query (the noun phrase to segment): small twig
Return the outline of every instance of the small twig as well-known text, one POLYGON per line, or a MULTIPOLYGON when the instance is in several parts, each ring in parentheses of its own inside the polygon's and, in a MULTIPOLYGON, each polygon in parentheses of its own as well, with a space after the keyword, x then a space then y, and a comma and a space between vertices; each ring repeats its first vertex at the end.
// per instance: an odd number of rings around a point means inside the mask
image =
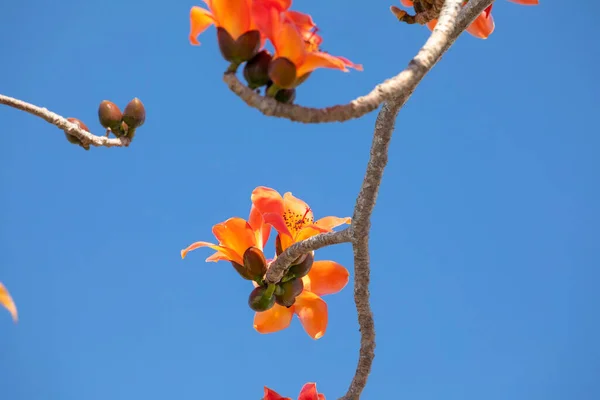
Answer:
POLYGON ((85 144, 90 144, 97 147, 126 147, 130 145, 131 140, 125 137, 115 138, 109 138, 106 136, 98 136, 81 129, 75 124, 70 122, 65 118, 45 108, 39 107, 29 103, 10 97, 0 94, 0 104, 4 104, 17 109, 24 111, 41 118, 56 126, 68 134, 77 137, 85 144))
MULTIPOLYGON (((323 108, 313 108, 290 104, 283 104, 273 99, 262 96, 246 86, 238 79, 234 73, 225 73, 223 79, 230 89, 248 105, 259 110, 263 115, 285 118, 295 122, 312 123, 343 122, 352 119, 359 118, 376 109, 384 102, 393 98, 406 91, 411 87, 415 87, 436 63, 440 60, 442 56, 465 28, 474 20, 478 13, 464 12, 463 16, 464 28, 455 30, 449 35, 438 37, 439 42, 435 52, 427 51, 428 57, 431 57, 428 68, 419 60, 423 58, 423 52, 431 44, 430 39, 402 72, 378 85, 369 93, 346 104, 323 108)), ((481 9, 480 13, 495 0, 471 0, 465 8, 471 10, 481 9)))
POLYGON ((324 233, 311 237, 303 241, 295 243, 289 247, 277 257, 269 267, 265 278, 267 283, 279 283, 283 277, 287 272, 292 262, 302 255, 321 248, 332 245, 351 242, 351 232, 350 227, 340 231, 324 233))

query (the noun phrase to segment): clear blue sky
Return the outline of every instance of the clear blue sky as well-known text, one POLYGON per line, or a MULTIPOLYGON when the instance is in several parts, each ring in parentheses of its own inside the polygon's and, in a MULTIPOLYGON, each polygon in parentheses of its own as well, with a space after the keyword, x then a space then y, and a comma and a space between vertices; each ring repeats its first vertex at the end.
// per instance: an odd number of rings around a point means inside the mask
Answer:
MULTIPOLYGON (((0 397, 7 400, 258 399, 265 384, 294 400, 304 382, 315 381, 329 400, 344 394, 356 365, 359 336, 351 284, 340 294, 327 297, 331 317, 327 334, 317 342, 307 337, 296 318, 287 331, 262 336, 252 329, 252 313, 246 303, 250 288, 227 263, 204 264, 210 250, 198 250, 182 262, 178 251, 195 240, 212 240, 211 226, 231 216, 248 217, 251 190, 260 184, 291 192, 310 203, 317 216, 351 214, 365 168, 376 114, 343 124, 303 125, 263 116, 230 93, 220 79, 226 64, 219 56, 213 27, 201 39, 201 48, 188 45, 190 1, 41 2, 7 2, 0 13, 2 48, 0 92, 82 119, 98 134, 97 104, 107 98, 123 106, 136 95, 147 105, 147 121, 130 148, 83 150, 66 142, 62 132, 40 119, 0 106, 1 146, 0 280, 11 290, 20 312, 20 323, 13 325, 7 312, 0 313, 0 397)), ((592 0, 571 8, 564 2, 544 1, 537 9, 500 1, 495 4, 496 31, 487 42, 464 35, 429 75, 400 114, 372 227, 372 302, 378 331, 376 358, 364 399, 459 400, 583 400, 600 398, 599 300, 600 140, 597 120, 600 86, 597 77, 600 49, 591 34, 600 6, 592 0)), ((299 90, 298 102, 312 107, 348 102, 404 67, 429 34, 427 29, 398 24, 388 10, 391 0, 364 2, 297 0, 294 8, 312 13, 324 36, 326 50, 364 65, 364 72, 317 71, 299 90)), ((353 266, 350 245, 319 251, 318 257, 353 266)))

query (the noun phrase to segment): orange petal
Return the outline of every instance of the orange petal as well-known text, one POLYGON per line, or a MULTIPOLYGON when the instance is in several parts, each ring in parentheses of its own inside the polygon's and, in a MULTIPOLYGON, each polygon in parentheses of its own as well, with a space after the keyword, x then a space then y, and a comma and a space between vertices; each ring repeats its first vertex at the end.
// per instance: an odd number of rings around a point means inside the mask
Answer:
POLYGON ((310 382, 308 383, 307 383, 303 386, 299 395, 298 400, 317 400, 321 399, 318 392, 316 387, 316 383, 310 382))
POLYGON ((326 53, 317 51, 317 52, 308 52, 303 62, 297 70, 297 76, 302 76, 307 73, 314 71, 316 69, 321 68, 336 69, 348 72, 347 66, 350 66, 346 64, 347 59, 343 59, 326 53))
POLYGON ((247 0, 218 0, 211 2, 211 10, 213 13, 216 25, 223 28, 235 39, 236 39, 251 28, 251 14, 250 5, 247 0))
POLYGON ((285 398, 280 395, 276 392, 269 388, 265 386, 264 389, 264 395, 262 400, 293 400, 290 398, 285 398))
POLYGON ((341 225, 345 224, 349 224, 351 223, 351 219, 350 217, 346 217, 342 218, 333 216, 327 216, 329 217, 324 217, 316 221, 315 224, 316 225, 323 228, 330 230, 341 225))
POLYGON ((293 196, 291 192, 286 192, 283 197, 284 213, 284 219, 289 230, 294 234, 298 232, 304 226, 313 224, 314 220, 314 216, 312 211, 308 204, 302 200, 293 196))
POLYGON ((241 257, 248 248, 256 245, 256 236, 248 222, 240 217, 233 217, 221 223, 214 225, 212 231, 215 236, 219 241, 219 245, 231 249, 241 257))
POLYGON ((401 4, 405 6, 406 7, 413 7, 413 1, 411 0, 400 0, 401 4))
POLYGON ((296 299, 296 304, 292 307, 298 316, 303 327, 307 334, 314 339, 320 339, 325 333, 327 328, 328 316, 327 306, 326 302, 317 295, 311 292, 304 290, 296 299))
POLYGON ((273 333, 285 329, 290 325, 293 314, 294 307, 288 308, 275 304, 272 308, 266 311, 256 313, 254 319, 254 329, 261 334, 273 333))
POLYGON ((320 261, 315 261, 308 275, 310 282, 310 291, 320 296, 322 296, 337 293, 343 289, 347 284, 349 280, 349 271, 341 265, 333 261, 319 260, 320 261))
POLYGON ((313 31, 311 30, 317 27, 313 20, 311 15, 291 10, 286 12, 286 17, 294 23, 298 29, 302 32, 306 32, 313 31))
POLYGON ((222 254, 224 256, 217 259, 212 259, 209 261, 214 261, 223 260, 227 259, 233 261, 243 264, 243 260, 241 256, 231 249, 221 246, 206 242, 199 241, 192 244, 186 248, 181 251, 181 256, 183 260, 186 257, 187 253, 202 247, 208 247, 222 254))
MULTIPOLYGON (((281 19, 280 14, 277 19, 274 21, 272 42, 275 49, 275 58, 279 57, 283 57, 287 58, 291 61, 298 67, 303 63, 306 55, 305 47, 305 43, 301 33, 290 19, 281 19)), ((299 72, 296 76, 301 76, 299 72)))
POLYGON ((4 306, 10 313, 14 321, 17 322, 18 320, 18 314, 16 306, 11 296, 5 286, 0 282, 0 305, 4 306))
POLYGON ((508 0, 511 1, 511 2, 523 5, 539 5, 539 0, 508 0))
POLYGON ((192 45, 201 45, 197 38, 200 34, 204 32, 209 26, 215 23, 213 16, 209 11, 203 8, 197 6, 191 7, 190 16, 190 29, 189 40, 192 45))
POLYGON ((282 196, 276 191, 270 188, 261 186, 254 189, 251 196, 251 201, 261 214, 265 222, 271 225, 283 236, 291 236, 291 233, 287 227, 284 220, 284 205, 282 196))
POLYGON ((299 242, 306 239, 318 234, 330 232, 332 230, 319 226, 315 224, 311 224, 303 227, 296 235, 294 239, 295 242, 299 242))
POLYGON ((477 17, 473 22, 466 30, 472 35, 478 38, 483 39, 487 39, 493 32, 495 28, 495 24, 489 7, 477 17))
POLYGON ((271 226, 265 223, 263 218, 259 210, 253 205, 252 205, 248 221, 251 227, 255 234, 256 238, 256 246, 262 250, 267 242, 269 237, 270 233, 271 226))

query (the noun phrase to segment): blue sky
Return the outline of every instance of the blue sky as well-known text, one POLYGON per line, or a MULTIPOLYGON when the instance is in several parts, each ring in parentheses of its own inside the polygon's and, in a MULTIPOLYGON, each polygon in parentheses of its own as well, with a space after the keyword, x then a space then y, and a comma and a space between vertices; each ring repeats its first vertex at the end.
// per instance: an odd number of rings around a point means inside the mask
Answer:
MULTIPOLYGON (((0 394, 5 400, 258 399, 264 384, 293 399, 306 381, 315 381, 329 400, 344 395, 355 369, 359 339, 351 283, 340 294, 327 297, 331 317, 326 335, 316 342, 307 337, 296 318, 288 330, 267 336, 255 333, 246 299, 251 288, 227 263, 204 264, 210 250, 198 250, 182 262, 178 251, 196 240, 212 240, 211 226, 232 216, 248 217, 251 190, 261 184, 292 193, 308 202, 318 216, 351 214, 365 168, 376 114, 342 124, 304 125, 266 117, 237 99, 220 80, 227 63, 220 58, 213 28, 201 37, 201 48, 187 44, 189 1, 143 2, 107 0, 103 2, 10 2, 0 12, 3 61, 0 65, 0 92, 49 108, 66 117, 79 117, 98 134, 97 104, 107 98, 123 106, 136 95, 146 104, 147 120, 130 148, 83 150, 66 142, 63 133, 40 119, 0 106, 3 142, 0 151, 2 202, 0 233, 0 278, 11 291, 20 311, 20 323, 13 325, 7 312, 0 313, 0 394)), ((599 399, 600 354, 598 313, 600 168, 597 117, 600 87, 596 73, 600 50, 589 31, 600 8, 596 2, 583 2, 575 8, 547 0, 534 9, 499 0, 495 5, 496 31, 486 42, 464 35, 424 81, 400 114, 372 226, 372 299, 377 331, 376 360, 363 398, 524 400, 599 399)), ((295 9, 312 13, 325 39, 325 50, 364 64, 364 72, 317 71, 299 90, 297 101, 303 105, 324 106, 347 102, 403 68, 426 39, 428 29, 398 24, 389 12, 390 0, 355 3, 296 0, 295 9)), ((320 250, 317 257, 353 266, 350 245, 320 250)))

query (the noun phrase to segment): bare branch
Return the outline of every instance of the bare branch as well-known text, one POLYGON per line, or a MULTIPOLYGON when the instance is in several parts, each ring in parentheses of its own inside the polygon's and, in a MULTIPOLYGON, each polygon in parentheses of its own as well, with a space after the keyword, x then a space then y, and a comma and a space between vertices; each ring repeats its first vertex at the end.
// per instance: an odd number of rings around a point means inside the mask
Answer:
POLYGON ((109 138, 105 136, 97 136, 78 127, 76 124, 72 123, 65 118, 55 113, 48 110, 20 100, 0 94, 0 104, 4 104, 17 109, 24 111, 41 118, 56 126, 68 134, 77 137, 84 144, 90 144, 97 147, 124 147, 129 146, 131 140, 125 137, 115 138, 109 138))
POLYGON ((283 277, 287 272, 292 262, 302 255, 321 248, 332 245, 351 242, 351 232, 350 227, 340 231, 324 233, 311 237, 303 241, 295 243, 289 247, 277 257, 269 267, 266 276, 267 283, 279 283, 283 277))
MULTIPOLYGON (((355 400, 359 398, 367 382, 375 355, 375 327, 369 299, 370 268, 369 237, 371 224, 370 220, 376 201, 384 170, 387 164, 389 146, 395 126, 395 121, 399 111, 409 98, 422 78, 435 64, 471 21, 461 24, 462 29, 458 29, 461 0, 447 0, 440 14, 439 22, 428 40, 409 66, 416 66, 414 70, 423 72, 416 74, 394 97, 384 104, 377 117, 370 155, 365 176, 358 196, 352 221, 352 239, 354 255, 354 294, 361 335, 359 358, 355 375, 346 394, 339 400, 355 400)), ((473 10, 468 10, 461 14, 462 21, 466 20, 465 14, 473 10)))
POLYGON ((225 73, 223 79, 230 89, 248 105, 259 110, 263 115, 285 118, 295 122, 312 123, 343 122, 352 119, 358 118, 378 108, 382 103, 395 97, 404 95, 409 96, 417 85, 448 49, 464 29, 473 21, 475 17, 495 0, 471 0, 466 7, 460 21, 460 25, 450 33, 443 36, 434 36, 433 34, 416 56, 402 72, 378 85, 369 94, 357 98, 346 104, 323 108, 313 108, 290 104, 283 104, 273 99, 259 95, 240 81, 233 72, 225 73), (423 58, 427 58, 427 63, 423 62, 423 58))

